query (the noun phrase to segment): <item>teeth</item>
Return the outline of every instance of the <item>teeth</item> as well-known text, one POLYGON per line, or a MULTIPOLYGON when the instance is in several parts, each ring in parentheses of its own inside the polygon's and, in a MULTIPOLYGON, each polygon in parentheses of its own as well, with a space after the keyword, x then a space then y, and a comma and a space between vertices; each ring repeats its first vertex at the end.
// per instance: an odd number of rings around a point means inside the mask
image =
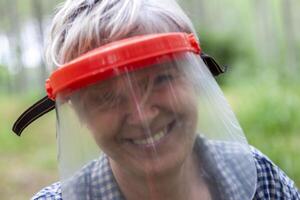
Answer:
POLYGON ((134 145, 135 144, 142 145, 152 144, 158 141, 165 136, 166 132, 162 131, 160 131, 160 132, 156 134, 153 136, 149 137, 145 139, 137 140, 133 140, 134 145))

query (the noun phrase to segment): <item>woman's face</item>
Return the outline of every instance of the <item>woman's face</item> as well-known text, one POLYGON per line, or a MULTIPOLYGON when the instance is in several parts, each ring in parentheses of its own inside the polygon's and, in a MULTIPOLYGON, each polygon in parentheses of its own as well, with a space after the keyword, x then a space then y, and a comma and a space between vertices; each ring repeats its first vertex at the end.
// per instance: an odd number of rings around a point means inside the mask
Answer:
POLYGON ((186 77, 179 69, 174 66, 156 66, 125 74, 100 84, 96 84, 82 91, 80 95, 81 108, 84 114, 85 122, 92 133, 101 150, 107 154, 115 165, 138 175, 143 175, 167 173, 175 170, 183 164, 187 157, 191 154, 195 138, 197 116, 196 97, 193 88, 186 77))

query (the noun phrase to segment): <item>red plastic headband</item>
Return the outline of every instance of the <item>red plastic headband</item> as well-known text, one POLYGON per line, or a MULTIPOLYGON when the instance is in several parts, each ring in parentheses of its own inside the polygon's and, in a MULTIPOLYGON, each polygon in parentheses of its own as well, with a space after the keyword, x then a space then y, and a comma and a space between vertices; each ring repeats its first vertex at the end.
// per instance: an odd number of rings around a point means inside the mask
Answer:
POLYGON ((64 65, 52 73, 46 82, 46 88, 47 94, 50 99, 55 100, 57 94, 64 91, 70 92, 96 82, 110 78, 125 71, 129 71, 141 68, 148 65, 157 63, 158 59, 175 53, 186 52, 193 52, 197 54, 201 54, 201 49, 194 35, 185 33, 164 33, 162 34, 154 34, 142 36, 138 36, 118 41, 102 46, 83 55, 64 65))

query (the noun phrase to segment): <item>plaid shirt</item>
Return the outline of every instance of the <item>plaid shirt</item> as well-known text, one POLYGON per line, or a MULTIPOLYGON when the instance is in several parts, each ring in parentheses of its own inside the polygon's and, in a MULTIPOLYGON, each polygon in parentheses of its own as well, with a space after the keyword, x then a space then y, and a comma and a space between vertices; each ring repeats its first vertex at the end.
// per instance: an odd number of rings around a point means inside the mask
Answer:
MULTIPOLYGON (((207 175, 207 179, 212 180, 219 180, 218 183, 208 183, 211 184, 217 184, 217 188, 223 188, 218 196, 213 199, 224 200, 239 199, 243 200, 243 197, 248 196, 254 191, 244 191, 245 188, 251 188, 252 181, 247 182, 247 178, 253 176, 253 171, 249 170, 249 166, 239 165, 244 156, 239 159, 230 159, 236 153, 241 152, 241 148, 235 145, 230 145, 230 148, 223 148, 229 146, 222 142, 204 142, 199 138, 196 146, 205 148, 197 148, 195 149, 205 155, 200 158, 204 159, 207 166, 205 170, 207 175), (241 179, 246 180, 243 184, 250 187, 241 188, 237 183, 241 179), (206 157, 210 159, 210 161, 206 160, 206 157), (218 163, 217 167, 214 163, 218 163)), ((113 175, 107 156, 103 155, 100 159, 93 161, 83 168, 78 174, 63 185, 64 196, 80 200, 124 200, 124 198, 113 175), (72 185, 69 188, 65 185, 72 185)), ((257 149, 251 147, 251 152, 255 162, 257 178, 256 189, 253 200, 300 200, 300 194, 293 182, 285 174, 285 173, 257 149)), ((57 182, 45 188, 32 197, 32 200, 62 200, 61 183, 57 182)))

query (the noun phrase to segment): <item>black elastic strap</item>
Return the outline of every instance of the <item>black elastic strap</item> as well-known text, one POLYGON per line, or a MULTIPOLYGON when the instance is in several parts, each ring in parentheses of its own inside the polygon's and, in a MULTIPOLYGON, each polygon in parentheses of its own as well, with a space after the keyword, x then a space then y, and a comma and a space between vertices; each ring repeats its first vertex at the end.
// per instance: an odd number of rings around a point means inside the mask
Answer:
POLYGON ((21 136, 22 131, 30 124, 37 119, 55 108, 55 102, 52 100, 47 97, 49 96, 46 96, 40 100, 33 105, 24 112, 22 114, 17 120, 14 124, 12 130, 19 136, 21 136))
POLYGON ((220 66, 215 60, 215 59, 207 54, 203 53, 200 54, 200 55, 202 59, 213 75, 213 76, 217 76, 221 74, 226 72, 227 68, 227 66, 220 66))
MULTIPOLYGON (((40 100, 33 105, 22 114, 17 120, 14 124, 12 130, 19 136, 20 136, 23 130, 30 124, 37 119, 55 108, 55 102, 47 97, 46 95, 45 97, 40 100)), ((218 76, 222 73, 226 72, 227 66, 223 67, 218 64, 212 57, 204 53, 201 53, 201 57, 204 62, 214 76, 218 76)))

